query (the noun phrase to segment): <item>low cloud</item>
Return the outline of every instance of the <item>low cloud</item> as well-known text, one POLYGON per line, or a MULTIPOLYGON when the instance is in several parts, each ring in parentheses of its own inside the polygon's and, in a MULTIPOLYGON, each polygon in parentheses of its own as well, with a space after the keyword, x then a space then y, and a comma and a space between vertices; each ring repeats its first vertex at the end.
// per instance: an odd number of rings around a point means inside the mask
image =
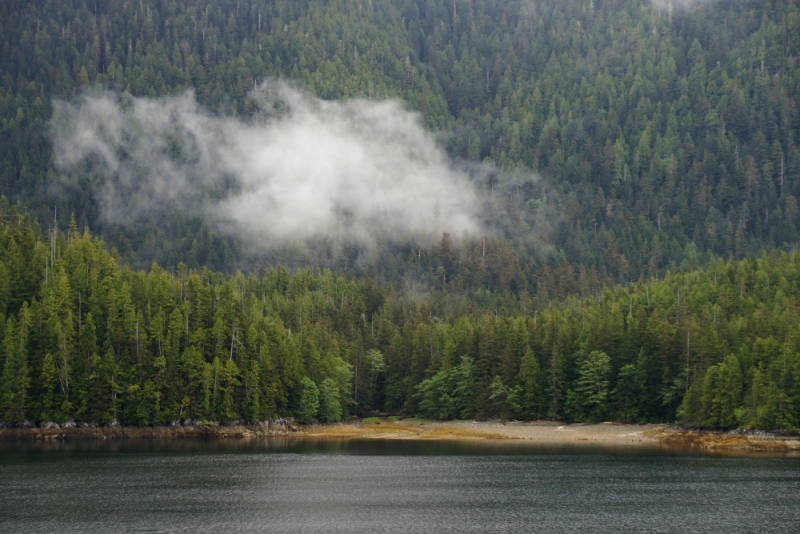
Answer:
POLYGON ((177 210, 212 221, 220 230, 246 239, 256 247, 267 250, 309 239, 327 239, 370 247, 379 239, 384 242, 431 241, 444 230, 457 237, 481 234, 479 195, 467 173, 455 167, 422 124, 419 115, 406 109, 399 101, 322 101, 284 83, 268 82, 252 94, 260 110, 250 119, 214 116, 198 105, 192 91, 172 98, 146 99, 106 92, 87 94, 75 103, 55 100, 52 130, 57 166, 68 181, 83 173, 100 177, 94 193, 105 221, 133 227, 143 220, 165 217, 177 210))
POLYGON ((691 9, 698 6, 711 3, 715 0, 652 0, 654 5, 662 9, 671 10, 682 10, 691 9))

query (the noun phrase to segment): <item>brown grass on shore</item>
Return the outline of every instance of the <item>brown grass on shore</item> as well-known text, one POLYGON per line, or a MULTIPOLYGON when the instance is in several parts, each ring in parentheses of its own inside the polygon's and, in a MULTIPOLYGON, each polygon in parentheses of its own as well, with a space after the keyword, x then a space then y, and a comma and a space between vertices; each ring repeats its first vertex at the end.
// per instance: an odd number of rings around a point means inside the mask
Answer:
POLYGON ((734 434, 716 431, 706 431, 686 430, 671 428, 665 428, 653 434, 654 438, 667 445, 696 448, 706 450, 748 451, 757 452, 787 452, 800 451, 800 436, 779 436, 767 434, 762 435, 742 434, 734 434))
POLYGON ((385 420, 372 420, 305 427, 300 432, 303 437, 318 439, 386 439, 475 441, 486 440, 549 445, 601 445, 631 447, 652 446, 700 450, 710 452, 756 452, 791 453, 800 452, 800 437, 783 437, 771 435, 746 435, 707 431, 690 431, 672 428, 664 424, 636 425, 612 423, 594 424, 563 424, 551 422, 516 422, 426 421, 408 419, 399 421, 385 420))
POLYGON ((303 437, 331 439, 394 439, 457 440, 485 439, 500 440, 510 437, 499 432, 488 431, 484 428, 470 428, 458 423, 422 421, 412 419, 399 421, 385 420, 312 426, 301 431, 303 437))
POLYGON ((548 444, 571 444, 588 443, 628 445, 657 442, 647 434, 656 429, 660 429, 664 425, 626 425, 608 424, 586 425, 565 425, 549 422, 519 422, 427 421, 408 419, 399 421, 385 420, 375 420, 308 427, 301 432, 304 437, 320 439, 399 439, 422 440, 491 440, 496 441, 509 440, 548 444))
POLYGON ((788 437, 683 430, 661 425, 637 425, 610 423, 596 424, 564 424, 552 422, 450 421, 433 421, 414 419, 383 419, 371 418, 366 420, 329 424, 297 426, 290 423, 224 426, 206 425, 184 426, 130 427, 0 428, 0 441, 41 441, 95 439, 180 439, 263 438, 271 436, 282 436, 297 439, 347 440, 351 439, 410 440, 491 441, 519 444, 562 445, 661 446, 719 452, 767 452, 800 454, 800 436, 788 437))

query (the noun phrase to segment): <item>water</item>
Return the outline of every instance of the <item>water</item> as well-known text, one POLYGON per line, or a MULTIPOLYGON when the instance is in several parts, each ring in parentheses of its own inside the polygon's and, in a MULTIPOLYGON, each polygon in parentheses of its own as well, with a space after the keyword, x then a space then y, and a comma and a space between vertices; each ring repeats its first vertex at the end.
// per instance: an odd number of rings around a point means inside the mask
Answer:
POLYGON ((315 442, 272 440, 253 442, 130 442, 53 444, 0 444, 0 532, 439 532, 800 532, 800 459, 781 457, 719 457, 652 449, 542 448, 417 442, 315 442))

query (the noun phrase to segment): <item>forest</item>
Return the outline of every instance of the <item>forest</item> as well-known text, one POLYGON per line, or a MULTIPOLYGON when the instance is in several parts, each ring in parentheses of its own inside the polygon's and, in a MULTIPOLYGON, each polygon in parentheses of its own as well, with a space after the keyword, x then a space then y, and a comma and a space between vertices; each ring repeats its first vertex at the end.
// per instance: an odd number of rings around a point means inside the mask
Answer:
POLYGON ((797 431, 800 420, 800 264, 797 252, 775 252, 736 262, 717 260, 701 270, 673 271, 662 279, 632 284, 583 299, 575 296, 536 312, 500 316, 468 298, 449 303, 447 292, 418 300, 364 278, 350 278, 327 269, 304 269, 291 274, 284 267, 234 276, 180 266, 169 272, 154 264, 147 271, 128 268, 97 239, 72 222, 66 232, 53 231, 46 242, 35 223, 12 210, 3 216, 0 234, 0 314, 3 318, 2 415, 9 424, 70 420, 114 424, 166 424, 176 420, 253 421, 292 416, 299 422, 336 421, 351 414, 401 413, 441 419, 454 418, 650 422, 679 420, 687 425, 720 428, 738 427, 797 431))
POLYGON ((434 418, 499 418, 642 422, 675 421, 698 427, 799 430, 800 364, 796 254, 800 221, 800 71, 800 3, 796 0, 725 0, 671 3, 647 0, 272 0, 177 1, 173 0, 9 0, 0 5, 0 337, 0 419, 10 423, 66 421, 161 425, 180 419, 256 421, 285 415, 305 422, 396 412, 434 418), (313 96, 327 100, 395 98, 418 114, 452 161, 497 168, 474 185, 492 194, 491 232, 473 240, 442 236, 424 247, 380 242, 370 262, 356 246, 301 254, 291 250, 254 251, 236 236, 221 234, 209 220, 177 212, 127 226, 104 217, 91 164, 67 171, 55 165, 51 119, 55 101, 73 102, 92 90, 153 99, 193 91, 199 103, 219 116, 246 118, 258 113, 251 92, 263 80, 292 80, 313 96))

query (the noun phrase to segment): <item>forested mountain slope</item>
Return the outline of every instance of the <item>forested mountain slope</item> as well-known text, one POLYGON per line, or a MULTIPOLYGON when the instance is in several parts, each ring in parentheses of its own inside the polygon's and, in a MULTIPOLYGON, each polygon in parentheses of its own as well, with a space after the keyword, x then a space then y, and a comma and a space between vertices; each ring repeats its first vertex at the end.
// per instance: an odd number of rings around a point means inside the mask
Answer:
POLYGON ((334 0, 102 1, 8 0, 0 5, 0 298, 0 419, 17 425, 31 419, 153 424, 188 418, 223 421, 291 415, 304 422, 386 410, 441 418, 486 417, 683 422, 706 427, 747 427, 795 430, 800 426, 800 351, 796 246, 800 221, 800 117, 797 106, 800 89, 800 1, 717 0, 674 9, 646 0, 334 0), (203 217, 154 215, 134 226, 112 223, 102 215, 90 167, 60 170, 55 166, 51 119, 56 99, 72 101, 97 90, 154 99, 191 90, 210 113, 247 121, 258 113, 250 92, 264 79, 291 80, 321 99, 396 98, 418 113, 460 169, 485 164, 476 187, 486 191, 491 229, 468 241, 444 233, 435 245, 377 243, 372 263, 354 246, 329 257, 281 250, 255 258, 243 241, 223 235, 203 217), (113 251, 83 229, 96 230, 113 251))
POLYGON ((440 418, 544 418, 577 421, 682 421, 691 425, 797 430, 800 425, 800 265, 796 253, 776 253, 734 263, 718 261, 703 270, 671 273, 664 279, 603 292, 597 298, 573 299, 534 314, 494 315, 474 305, 454 312, 438 299, 411 300, 365 279, 349 279, 326 270, 307 270, 291 275, 283 268, 245 276, 179 269, 172 274, 155 265, 147 272, 121 267, 100 241, 72 226, 43 243, 29 220, 12 212, 0 222, 0 369, 0 420, 19 425, 28 420, 155 424, 181 419, 258 421, 277 416, 294 416, 300 421, 337 420, 346 415, 386 411, 440 418))
MULTIPOLYGON (((53 98, 72 98, 93 85, 153 98, 194 88, 201 103, 220 113, 250 114, 254 107, 247 94, 258 81, 271 77, 297 80, 323 99, 399 97, 423 114, 427 125, 440 133, 453 158, 490 159, 509 171, 538 172, 546 188, 494 185, 514 213, 492 245, 499 255, 521 257, 518 277, 529 293, 555 296, 656 275, 672 264, 697 264, 699 251, 740 258, 762 249, 791 247, 797 240, 800 165, 797 57, 800 53, 800 10, 796 0, 720 0, 689 9, 662 9, 647 0, 563 1, 374 0, 354 2, 220 0, 216 2, 138 1, 7 1, 1 6, 0 91, 0 190, 47 222, 55 206, 97 229, 134 264, 146 265, 150 259, 232 269, 246 253, 235 240, 220 238, 203 222, 178 220, 136 229, 103 226, 91 189, 69 188, 56 178, 47 128, 53 98), (538 209, 558 223, 545 237, 554 247, 545 249, 527 239, 538 209)), ((503 289, 500 272, 488 270, 485 280, 466 275, 461 287, 503 289)), ((406 251, 393 251, 395 268, 378 274, 388 281, 413 268, 406 251)), ((440 263, 435 254, 413 276, 434 279, 440 263)), ((352 258, 335 266, 352 269, 352 258)))

